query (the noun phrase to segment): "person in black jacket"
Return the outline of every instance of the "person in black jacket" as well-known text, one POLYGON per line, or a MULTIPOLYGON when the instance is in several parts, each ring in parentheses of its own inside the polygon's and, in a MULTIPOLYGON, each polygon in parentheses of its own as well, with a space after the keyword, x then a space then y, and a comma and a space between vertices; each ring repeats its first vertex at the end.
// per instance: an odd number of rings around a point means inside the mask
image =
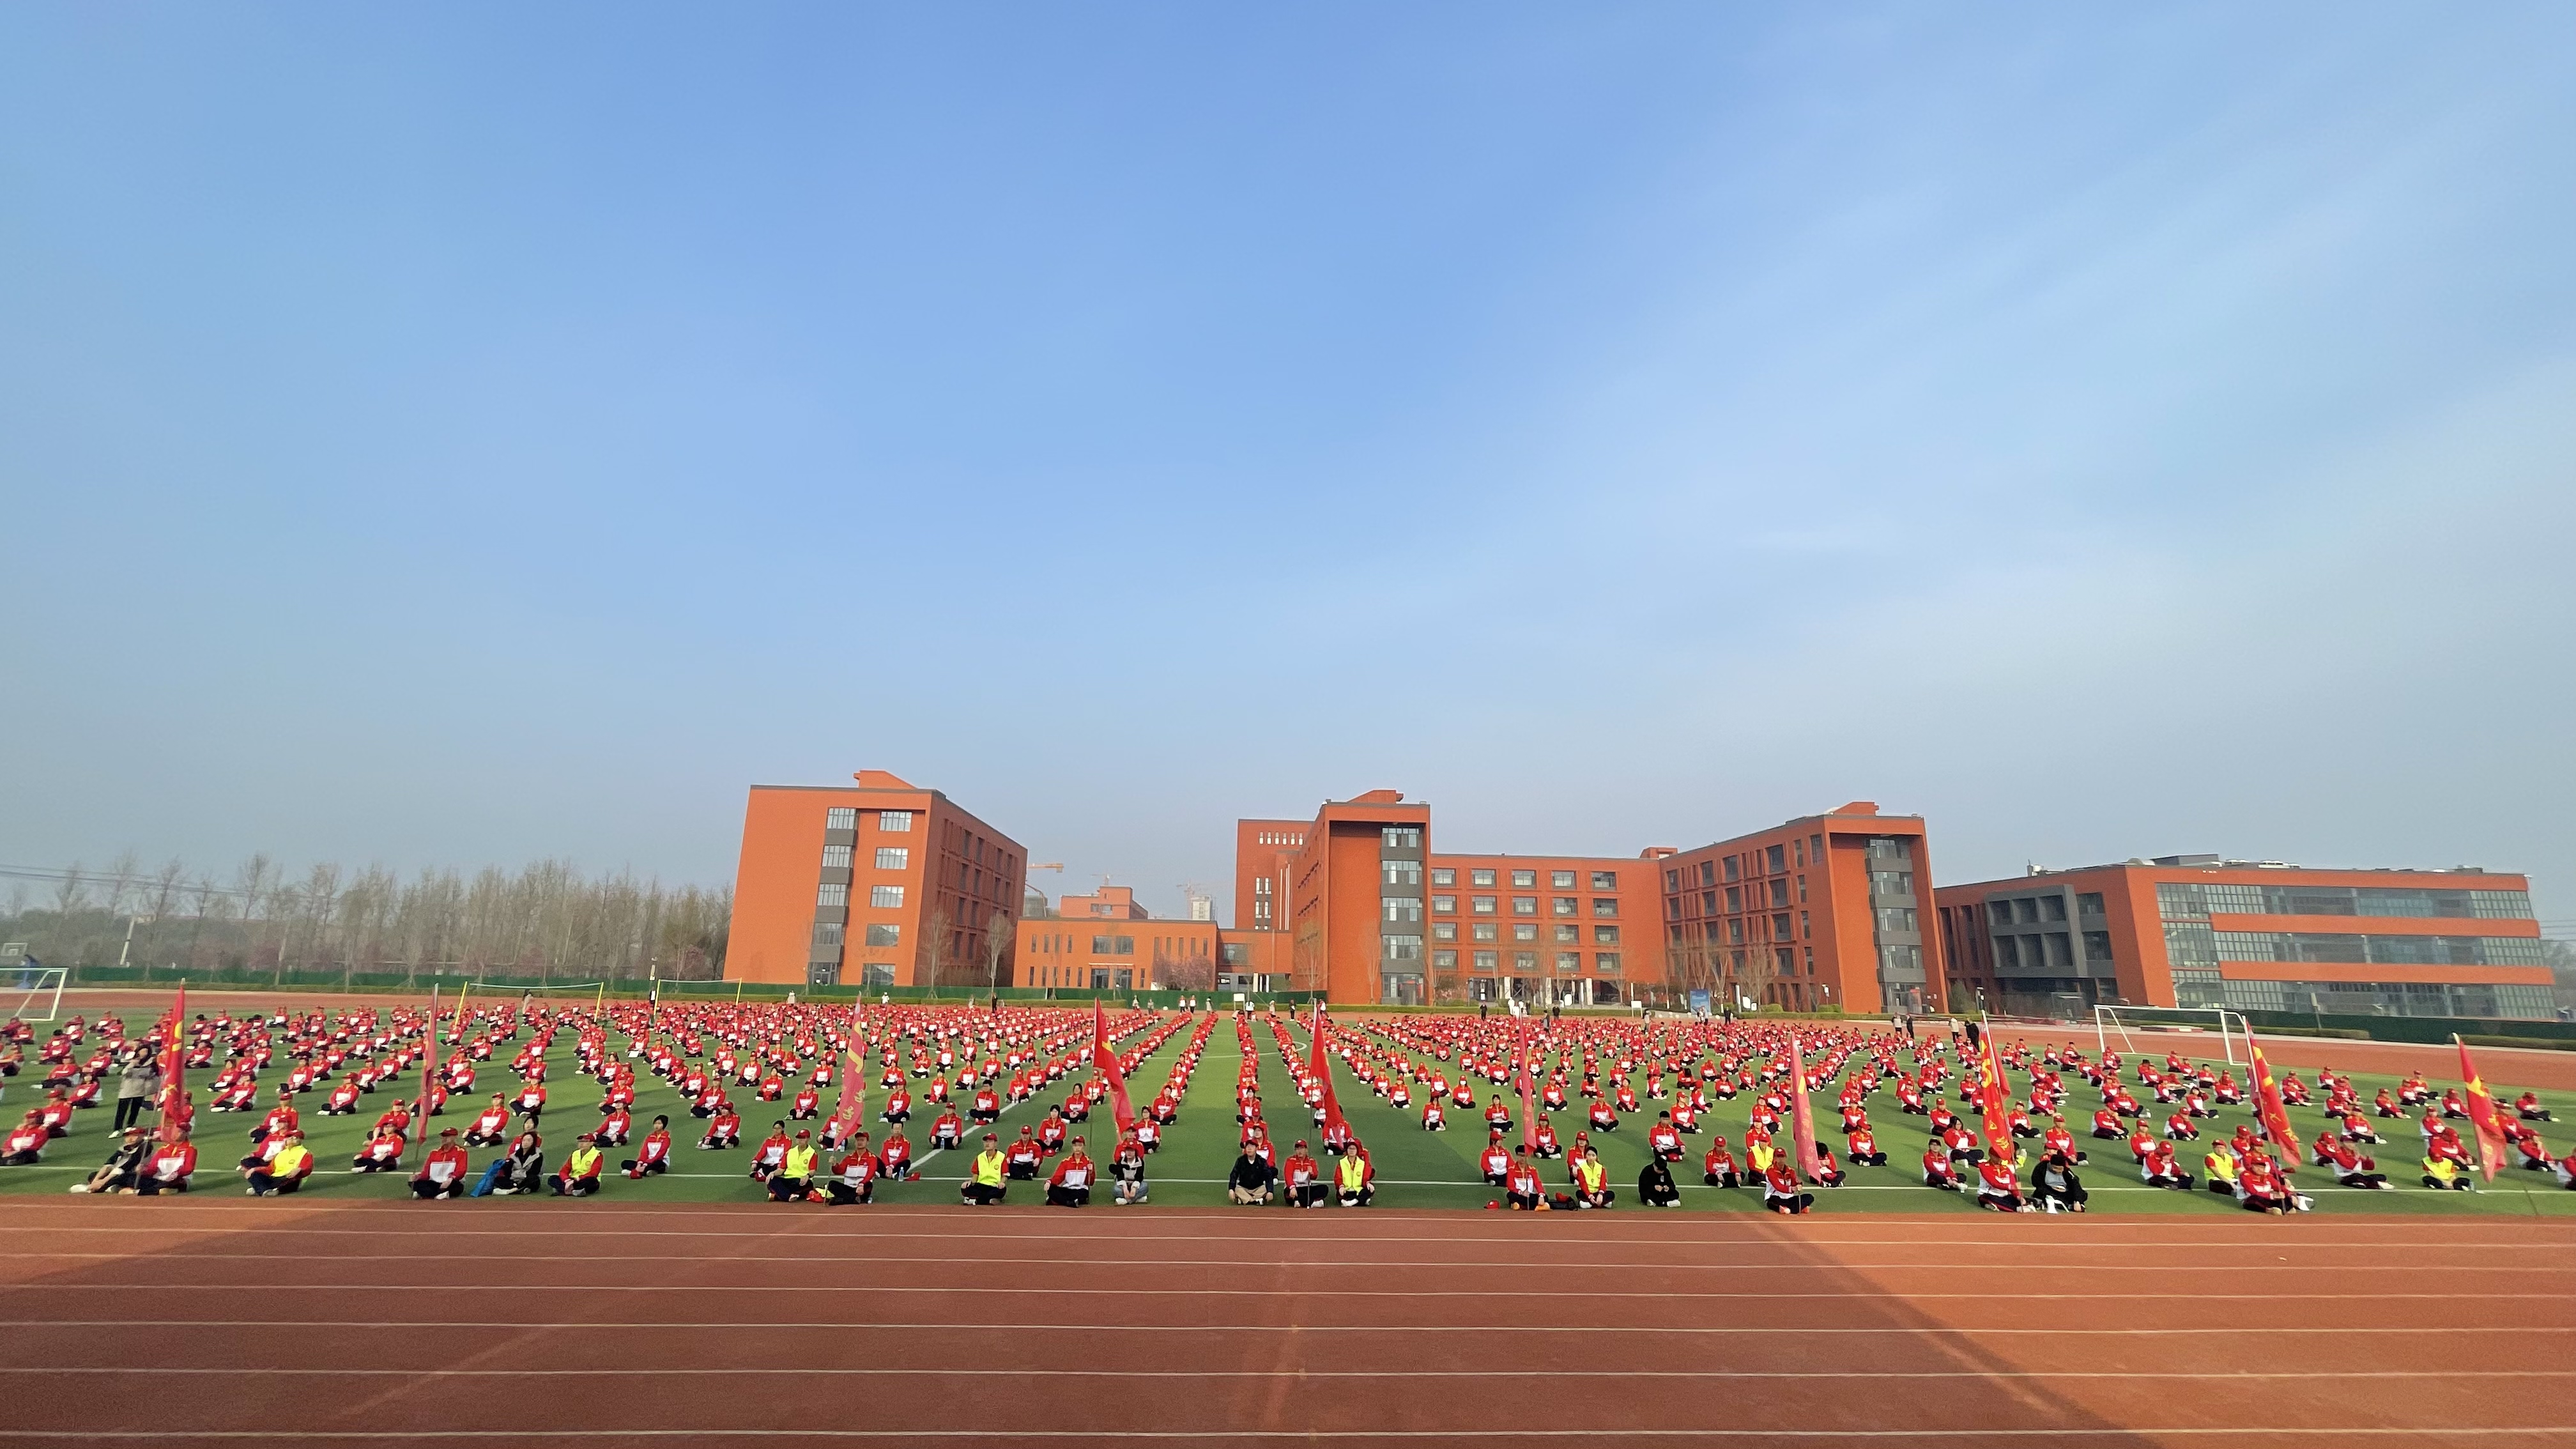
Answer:
POLYGON ((2032 1169, 2031 1182, 2033 1199, 2047 1212, 2084 1212, 2089 1195, 2081 1184, 2071 1162, 2061 1153, 2051 1152, 2032 1169))
POLYGON ((1258 1157, 1247 1144, 1230 1172, 1228 1182, 1228 1198, 1231 1203, 1242 1205, 1264 1205, 1270 1200, 1277 1173, 1272 1165, 1258 1157))
POLYGON ((1667 1164, 1661 1157, 1650 1156, 1640 1172, 1637 1185, 1640 1202, 1644 1205, 1658 1207, 1680 1207, 1680 1196, 1667 1164))

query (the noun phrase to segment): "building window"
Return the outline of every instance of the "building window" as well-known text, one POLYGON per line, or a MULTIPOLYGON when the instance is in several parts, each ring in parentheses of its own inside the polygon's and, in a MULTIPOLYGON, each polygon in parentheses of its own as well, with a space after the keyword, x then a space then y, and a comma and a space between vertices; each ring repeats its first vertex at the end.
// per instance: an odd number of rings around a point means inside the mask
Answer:
POLYGON ((1499 939, 1498 926, 1491 922, 1477 922, 1472 924, 1471 935, 1473 940, 1481 942, 1495 941, 1499 939))
POLYGON ((1538 966, 1537 952, 1517 951, 1513 955, 1513 969, 1516 974, 1525 974, 1534 973, 1538 966))
POLYGON ((1812 933, 1809 912, 1802 910, 1798 913, 1799 923, 1799 934, 1802 939, 1811 937, 1812 933))
POLYGON ((870 907, 882 909, 898 909, 904 905, 905 887, 898 885, 875 885, 870 890, 870 907))
POLYGON ((1576 885, 1577 873, 1571 870, 1556 870, 1551 873, 1551 883, 1553 888, 1563 890, 1573 889, 1576 885))
POLYGON ((1739 879, 1738 861, 1735 856, 1731 855, 1724 858, 1723 867, 1724 880, 1731 882, 1739 879))
POLYGON ((826 826, 827 830, 856 830, 856 807, 832 807, 827 810, 826 826))
POLYGON ((1422 902, 1419 897, 1400 896, 1396 897, 1382 897, 1383 920, 1419 923, 1422 918, 1422 902))
POLYGON ((1091 954, 1098 955, 1132 956, 1134 952, 1134 938, 1130 936, 1116 936, 1096 935, 1091 938, 1091 954))
POLYGON ((1434 941, 1455 941, 1457 937, 1457 927, 1455 922, 1433 922, 1432 934, 1434 941))
POLYGON ((1789 882, 1784 878, 1776 878, 1767 883, 1771 906, 1775 908, 1783 907, 1789 904, 1789 882))
POLYGON ((1454 914, 1456 910, 1455 896, 1451 895, 1434 895, 1432 899, 1432 909, 1435 913, 1444 914, 1454 914))
POLYGON ((1422 866, 1418 859, 1386 859, 1382 861, 1383 881, 1386 885, 1421 886, 1422 866))
POLYGON ((1513 939, 1517 942, 1535 942, 1538 938, 1538 927, 1533 923, 1514 923, 1513 928, 1513 939))
POLYGON ((1743 920, 1739 917, 1728 920, 1728 939, 1730 945, 1740 945, 1745 943, 1745 929, 1743 920))
POLYGON ((1516 915, 1537 915, 1537 898, 1528 896, 1514 896, 1512 900, 1512 912, 1516 915))
POLYGON ((1594 959, 1596 972, 1605 975, 1617 975, 1621 969, 1621 956, 1614 952, 1597 952, 1594 959))
POLYGON ((1825 855, 1824 836, 1820 833, 1810 836, 1810 859, 1821 864, 1825 855))
POLYGON ((1561 944, 1579 944, 1581 937, 1581 927, 1570 924, 1558 924, 1553 929, 1554 940, 1561 944))
POLYGON ((1553 897, 1551 904, 1552 915, 1573 917, 1579 913, 1579 903, 1576 897, 1553 897))
POLYGON ((848 889, 845 883, 824 883, 818 887, 816 905, 826 907, 841 907, 846 905, 848 889))
POLYGON ((1382 936, 1383 959, 1393 961, 1420 961, 1423 955, 1423 938, 1417 934, 1390 934, 1382 936))
POLYGON ((1595 871, 1590 873, 1590 890, 1597 892, 1615 891, 1618 887, 1616 871, 1595 871))
POLYGON ((1725 909, 1728 914, 1740 914, 1743 908, 1741 887, 1728 887, 1725 892, 1725 909))
POLYGON ((1382 827, 1382 845, 1385 850, 1419 850, 1421 845, 1421 832, 1419 827, 1403 826, 1382 827))
POLYGON ((1496 911, 1497 898, 1489 895, 1478 895, 1470 898, 1471 913, 1483 915, 1492 914, 1496 911))
POLYGON ((1431 883, 1435 886, 1455 886, 1455 868, 1434 868, 1431 873, 1431 883))
POLYGON ((878 816, 878 828, 882 831, 892 833, 910 832, 913 825, 913 811, 879 811, 878 816))
POLYGON ((2105 914, 2104 896, 2099 892, 2078 894, 2078 914, 2085 916, 2101 916, 2105 914))
POLYGON ((1888 932, 1915 932, 1918 928, 1918 911, 1914 908, 1881 907, 1875 912, 1878 930, 1888 932))
POLYGON ((893 924, 870 924, 865 927, 865 944, 870 947, 898 947, 901 942, 902 926, 893 924))
POLYGON ((1523 869, 1512 871, 1512 886, 1517 889, 1525 889, 1534 888, 1536 884, 1536 871, 1523 869))
POLYGON ((1473 887, 1492 887, 1496 885, 1496 872, 1491 869, 1478 868, 1470 870, 1470 882, 1473 887))
POLYGON ((1806 863, 1806 855, 1804 841, 1792 841, 1792 863, 1802 869, 1806 863))
POLYGON ((1498 952, 1480 950, 1471 953, 1471 966, 1473 971, 1490 973, 1498 970, 1498 952))
POLYGON ((905 870, 908 866, 908 847, 879 847, 875 853, 875 868, 882 870, 905 870))
POLYGON ((1767 872, 1774 874, 1783 873, 1787 868, 1785 846, 1775 844, 1766 849, 1767 872))
POLYGON ((2052 894, 2037 898, 2039 903, 2041 920, 2049 922, 2063 922, 2067 919, 2064 898, 2061 894, 2052 894))
POLYGON ((1869 888, 1872 895, 1913 895, 1914 875, 1909 871, 1871 871, 1869 875, 1869 888))
POLYGON ((2113 961, 2111 933, 2104 931, 2088 931, 2083 934, 2085 956, 2088 962, 2109 964, 2113 961))
POLYGON ((1774 915, 1771 919, 1773 924, 1772 939, 1776 941, 1782 941, 1794 939, 1791 932, 1789 915, 1784 913, 1774 915))
POLYGON ((1593 940, 1596 945, 1618 945, 1620 940, 1620 927, 1613 925, 1596 925, 1593 929, 1593 940))
POLYGON ((821 864, 828 869, 845 869, 850 866, 852 858, 852 847, 847 844, 827 844, 823 849, 821 864))
POLYGON ((1432 954, 1432 964, 1436 970, 1455 971, 1458 963, 1458 953, 1454 950, 1434 950, 1432 954))
POLYGON ((816 922, 813 932, 813 941, 815 945, 825 947, 840 947, 845 941, 845 925, 840 922, 816 922))
POLYGON ((1595 897, 1592 901, 1592 915, 1597 918, 1610 918, 1619 916, 1618 901, 1617 897, 1595 897))
POLYGON ((1806 903, 1808 899, 1807 877, 1803 873, 1797 877, 1797 899, 1802 904, 1806 903))
POLYGON ((1560 974, 1578 974, 1581 968, 1581 954, 1577 952, 1557 952, 1555 959, 1555 969, 1560 974))
POLYGON ((1681 872, 1677 869, 1668 869, 1665 873, 1664 880, 1666 891, 1676 891, 1680 888, 1681 872))

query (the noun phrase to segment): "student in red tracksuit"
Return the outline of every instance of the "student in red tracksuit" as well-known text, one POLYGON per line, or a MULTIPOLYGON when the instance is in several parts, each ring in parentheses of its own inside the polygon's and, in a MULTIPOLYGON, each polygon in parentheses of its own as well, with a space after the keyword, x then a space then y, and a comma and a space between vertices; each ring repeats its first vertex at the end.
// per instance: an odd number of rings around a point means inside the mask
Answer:
POLYGON ((277 1097, 277 1106, 270 1111, 260 1124, 251 1130, 250 1139, 255 1143, 264 1143, 273 1136, 300 1129, 300 1119, 292 1103, 292 1093, 281 1085, 277 1097))
POLYGON ((197 1148, 188 1140, 185 1128, 173 1128, 173 1139, 159 1145, 147 1159, 132 1191, 140 1196, 188 1192, 197 1162, 197 1148))
POLYGON ((1050 1176, 1045 1199, 1047 1205, 1077 1208, 1087 1206, 1096 1172, 1081 1135, 1071 1138, 1069 1149, 1050 1176))
POLYGON ((467 1147, 501 1145, 509 1140, 509 1111, 501 1094, 495 1093, 490 1105, 469 1121, 464 1140, 467 1147))
POLYGON ((39 1162, 42 1150, 50 1139, 50 1134, 42 1123, 40 1110, 30 1109, 25 1113, 19 1126, 8 1134, 5 1141, 0 1141, 0 1165, 11 1166, 35 1165, 39 1162))
POLYGON ((1710 1148, 1703 1158, 1704 1181, 1707 1186, 1733 1188, 1742 1185, 1736 1162, 1728 1147, 1728 1141, 1722 1134, 1714 1137, 1710 1148))
POLYGON ((1959 1185, 1957 1167, 1946 1148, 1936 1141, 1929 1145, 1922 1159, 1926 1186, 1945 1191, 1956 1191, 1959 1185))
POLYGON ((1307 1140, 1299 1139, 1291 1153, 1281 1165, 1281 1180, 1286 1189, 1288 1204, 1300 1208, 1319 1208, 1326 1205, 1327 1190, 1321 1167, 1309 1151, 1307 1140))
POLYGON ((1977 1201, 1979 1207, 1997 1211, 2024 1212, 2034 1210, 2024 1199, 2012 1164, 1989 1153, 1977 1164, 1980 1181, 1977 1201))
POLYGON ((1542 1204, 1544 1192, 1540 1176, 1524 1150, 1511 1158, 1503 1183, 1506 1206, 1516 1210, 1534 1211, 1542 1204))
POLYGON ((1489 1185, 1502 1186, 1513 1164, 1513 1152, 1507 1149, 1499 1137, 1493 1137, 1478 1157, 1479 1168, 1489 1185))
POLYGON ((758 1144, 748 1173, 754 1180, 765 1181, 781 1167, 787 1152, 794 1144, 786 1130, 784 1121, 775 1123, 773 1133, 758 1144))
POLYGON ((1765 1176, 1763 1203, 1766 1210, 1785 1215, 1798 1215, 1809 1211, 1814 1201, 1813 1195, 1801 1191, 1795 1174, 1788 1162, 1788 1154, 1782 1153, 1774 1158, 1765 1176))
POLYGON ((898 1127, 887 1136, 879 1151, 880 1175, 888 1181, 907 1181, 912 1171, 912 1148, 907 1138, 898 1127))
POLYGON ((1038 1176, 1044 1155, 1029 1126, 1024 1125, 1019 1136, 1008 1144, 1004 1151, 1006 1173, 1012 1181, 1034 1181, 1038 1176))
POLYGON ((851 1139, 846 1154, 832 1167, 833 1176, 825 1185, 826 1200, 833 1205, 858 1205, 872 1203, 874 1182, 882 1171, 881 1164, 871 1149, 869 1135, 862 1130, 851 1139))
POLYGON ((657 1115, 639 1147, 639 1156, 622 1164, 622 1170, 628 1178, 639 1178, 645 1175, 668 1173, 672 1143, 666 1115, 657 1115))
POLYGON ((462 1198, 468 1189, 469 1163, 467 1151, 458 1143, 459 1133, 454 1127, 441 1131, 439 1146, 429 1153, 422 1166, 411 1178, 410 1189, 415 1198, 426 1200, 462 1198))

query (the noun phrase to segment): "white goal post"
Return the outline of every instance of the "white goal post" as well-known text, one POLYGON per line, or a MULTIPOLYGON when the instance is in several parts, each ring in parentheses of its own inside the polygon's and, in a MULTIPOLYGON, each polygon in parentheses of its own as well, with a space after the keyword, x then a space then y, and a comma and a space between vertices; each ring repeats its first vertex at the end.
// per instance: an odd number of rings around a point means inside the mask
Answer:
POLYGON ((545 983, 503 980, 499 981, 468 981, 463 989, 468 996, 512 1002, 525 998, 544 1000, 591 998, 594 1011, 604 1008, 605 981, 545 983))
POLYGON ((58 1019, 60 1001, 68 976, 67 968, 19 968, 9 972, 8 990, 14 995, 1 1019, 13 1019, 32 1024, 50 1023, 58 1019))
POLYGON ((2229 1066, 2250 1065, 2251 1028, 2242 1014, 2223 1007, 2180 1008, 2098 1005, 2093 1008, 2097 1035, 2097 1054, 2107 1052, 2109 1037, 2116 1032, 2122 1040, 2124 1052, 2135 1053, 2139 1049, 2130 1031, 2158 1033, 2183 1031, 2205 1033, 2214 1028, 2220 1038, 2224 1057, 2229 1066), (2248 1044, 2248 1052, 2241 1059, 2234 1044, 2239 1033, 2248 1044))

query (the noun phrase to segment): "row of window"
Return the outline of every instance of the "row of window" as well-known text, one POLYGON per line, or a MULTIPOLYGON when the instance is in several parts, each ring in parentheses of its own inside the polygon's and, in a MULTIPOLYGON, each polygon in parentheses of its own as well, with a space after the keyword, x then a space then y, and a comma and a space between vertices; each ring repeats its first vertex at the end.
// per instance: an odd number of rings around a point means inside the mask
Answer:
MULTIPOLYGON (((1695 911, 1691 910, 1692 896, 1682 895, 1667 896, 1667 918, 1680 919, 1686 915, 1709 916, 1757 911, 1769 908, 1784 908, 1792 904, 1792 882, 1784 877, 1751 887, 1733 886, 1725 888, 1722 894, 1714 888, 1698 892, 1695 911)), ((1803 905, 1807 900, 1806 875, 1800 874, 1795 879, 1795 901, 1803 905)))
POLYGON ((2205 919, 2210 914, 2327 915, 2400 918, 2532 919, 2534 915, 2527 892, 2421 888, 2236 885, 2161 882, 2157 887, 2160 913, 2167 920, 2205 919))
MULTIPOLYGON (((864 927, 864 944, 870 947, 898 947, 901 942, 901 926, 892 924, 871 924, 864 927)), ((814 945, 834 948, 843 945, 847 938, 845 924, 838 922, 816 922, 814 929, 814 945)))
MULTIPOLYGON (((1822 863, 1825 858, 1824 836, 1820 832, 1805 838, 1665 870, 1665 891, 1677 892, 1692 884, 1705 888, 1723 881, 1734 882, 1747 876, 1778 875, 1792 868, 1803 869, 1811 862, 1822 863)), ((1875 859, 1880 841, 1872 841, 1872 854, 1875 859)), ((1897 858, 1903 860, 1902 842, 1895 842, 1900 848, 1897 858)))
MULTIPOLYGON (((883 832, 904 833, 912 829, 914 811, 876 811, 878 829, 883 832)), ((832 807, 827 810, 826 829, 849 831, 857 829, 858 810, 854 807, 832 807)))
MULTIPOLYGON (((1495 922, 1471 922, 1469 926, 1469 940, 1487 942, 1500 940, 1500 924, 1495 922)), ((1551 928, 1552 938, 1558 944, 1576 944, 1583 940, 1583 927, 1571 924, 1556 924, 1551 928)), ((1597 925, 1590 928, 1594 945, 1619 945, 1621 928, 1617 926, 1597 925)), ((1534 942, 1540 939, 1538 925, 1534 923, 1514 923, 1511 927, 1511 939, 1517 942, 1534 942)), ((1454 922, 1433 922, 1432 939, 1439 942, 1453 942, 1459 939, 1459 925, 1454 922)))
MULTIPOLYGON (((1986 905, 1990 923, 1995 926, 2041 923, 2061 923, 2067 920, 2065 898, 2061 892, 2037 896, 1990 900, 1986 905)), ((2101 893, 2087 893, 2077 896, 2078 915, 2100 916, 2104 914, 2104 899, 2101 893)))
POLYGON ((2212 973, 2175 973, 2177 1004, 2186 1007, 2226 1007, 2234 1010, 2396 1016, 2550 1019, 2553 1015, 2552 991, 2545 986, 2433 983, 2284 982, 2226 980, 2212 973))
MULTIPOLYGON (((908 868, 908 847, 879 847, 874 852, 875 869, 901 871, 908 868)), ((822 863, 826 868, 851 868, 855 849, 848 844, 828 844, 824 847, 822 863)))
MULTIPOLYGON (((1597 893, 1618 890, 1616 871, 1598 870, 1589 872, 1589 888, 1597 893)), ((1499 885, 1501 872, 1491 868, 1469 868, 1468 884, 1473 887, 1495 887, 1499 885)), ((1548 872, 1550 888, 1560 890, 1575 890, 1582 872, 1561 869, 1548 872)), ((1513 869, 1508 872, 1510 887, 1517 889, 1532 889, 1538 886, 1538 871, 1534 869, 1513 869)), ((1433 886, 1457 886, 1457 869, 1434 868, 1431 873, 1433 886)))
MULTIPOLYGON (((2075 959, 2074 939, 2064 931, 2023 936, 1998 936, 1993 938, 1996 967, 2005 971, 2031 971, 2053 969, 2072 969, 2075 959)), ((2082 932, 2082 947, 2085 961, 2109 965, 2113 959, 2110 933, 2106 931, 2082 932)))
MULTIPOLYGON (((878 885, 870 887, 868 904, 872 909, 899 909, 904 905, 906 887, 898 885, 878 885)), ((823 883, 818 888, 816 904, 822 907, 845 907, 849 899, 849 885, 842 883, 823 883)))
POLYGON ((2386 964, 2545 965, 2538 939, 2517 937, 2376 935, 2278 932, 2212 932, 2215 955, 2221 961, 2274 962, 2287 961, 2386 964))
MULTIPOLYGON (((1571 917, 1584 914, 1581 897, 1549 897, 1549 914, 1559 917, 1571 917)), ((1619 915, 1618 897, 1592 897, 1589 914, 1596 918, 1613 918, 1619 915)), ((1497 915, 1501 897, 1477 895, 1469 897, 1469 914, 1497 915)), ((1510 897, 1510 914, 1517 916, 1537 916, 1541 899, 1535 896, 1510 897)), ((1431 909, 1436 914, 1456 914, 1457 896, 1436 893, 1431 898, 1431 909)), ((1398 900, 1409 900, 1417 915, 1421 907, 1419 899, 1387 897, 1384 902, 1390 911, 1398 900)))
MULTIPOLYGON (((1497 951, 1474 951, 1467 953, 1468 967, 1472 972, 1491 973, 1500 971, 1505 963, 1505 954, 1497 951)), ((1542 970, 1542 952, 1509 952, 1509 967, 1516 974, 1532 974, 1542 970)), ((1555 952, 1553 956, 1553 968, 1556 974, 1573 975, 1582 972, 1584 952, 1555 952)), ((1592 964, 1596 974, 1618 975, 1622 968, 1619 953, 1592 953, 1592 964)), ((1437 970, 1454 971, 1459 968, 1461 953, 1455 950, 1438 950, 1433 953, 1432 964, 1437 970)))

